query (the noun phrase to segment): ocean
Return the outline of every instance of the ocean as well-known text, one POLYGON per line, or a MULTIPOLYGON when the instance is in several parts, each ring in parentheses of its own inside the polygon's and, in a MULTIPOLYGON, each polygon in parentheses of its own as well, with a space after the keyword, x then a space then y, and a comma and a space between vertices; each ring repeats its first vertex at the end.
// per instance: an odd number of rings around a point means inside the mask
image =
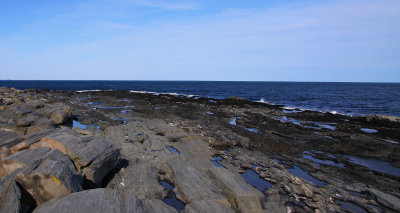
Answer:
POLYGON ((28 89, 28 88, 72 91, 89 90, 128 90, 145 92, 168 93, 174 93, 186 95, 197 95, 203 97, 208 97, 218 99, 222 99, 232 96, 241 97, 251 101, 259 101, 274 104, 278 104, 296 108, 338 113, 349 115, 367 115, 380 114, 385 115, 400 116, 400 83, 338 83, 316 82, 242 82, 220 81, 18 81, 0 81, 0 86, 13 87, 19 89, 28 89))

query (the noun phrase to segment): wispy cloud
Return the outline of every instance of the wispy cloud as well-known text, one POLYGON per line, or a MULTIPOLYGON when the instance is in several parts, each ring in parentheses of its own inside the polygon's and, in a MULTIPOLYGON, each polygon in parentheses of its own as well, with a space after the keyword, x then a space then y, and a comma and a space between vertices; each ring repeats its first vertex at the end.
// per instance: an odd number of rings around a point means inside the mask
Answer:
POLYGON ((142 6, 159 8, 169 10, 191 10, 198 9, 199 5, 198 3, 190 1, 174 0, 120 0, 121 2, 139 5, 142 6))
MULTIPOLYGON (((11 51, 15 45, 24 53, 17 56, 0 56, 0 70, 13 70, 13 75, 20 75, 23 79, 25 71, 31 69, 40 70, 37 78, 94 79, 166 79, 241 80, 300 80, 357 81, 400 81, 399 71, 400 67, 400 25, 400 2, 396 0, 383 0, 349 1, 323 2, 315 5, 282 5, 272 8, 252 10, 226 9, 217 14, 192 17, 183 20, 177 19, 153 22, 143 26, 121 20, 105 19, 97 19, 89 20, 93 26, 110 30, 106 36, 98 37, 99 29, 87 28, 81 30, 90 39, 70 40, 68 44, 61 42, 43 49, 32 47, 34 43, 15 40, 11 42, 0 42, 0 46, 11 51), (31 54, 26 53, 29 48, 37 50, 31 54), (19 63, 22 58, 25 63, 19 63)), ((1 73, 0 78, 8 78, 5 74, 1 73)), ((129 1, 138 5, 141 1, 129 1)), ((163 7, 178 8, 170 6, 163 7)))

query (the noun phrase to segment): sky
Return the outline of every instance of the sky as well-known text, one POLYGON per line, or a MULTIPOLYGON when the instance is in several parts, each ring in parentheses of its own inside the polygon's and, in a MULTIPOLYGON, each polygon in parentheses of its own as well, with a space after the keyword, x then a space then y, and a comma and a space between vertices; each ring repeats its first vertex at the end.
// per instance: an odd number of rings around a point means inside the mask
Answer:
POLYGON ((220 0, 58 0, 0 0, 0 80, 25 80, 213 80, 236 81, 289 81, 360 82, 400 82, 400 0, 220 0))

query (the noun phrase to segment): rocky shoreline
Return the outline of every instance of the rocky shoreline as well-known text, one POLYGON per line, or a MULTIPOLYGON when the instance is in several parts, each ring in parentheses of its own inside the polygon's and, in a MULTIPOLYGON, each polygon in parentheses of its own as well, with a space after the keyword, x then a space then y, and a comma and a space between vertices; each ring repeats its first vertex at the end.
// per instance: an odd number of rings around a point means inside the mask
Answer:
POLYGON ((33 90, 21 90, 1 87, 0 95, 0 212, 247 212, 400 212, 400 118, 380 115, 352 117, 343 115, 293 109, 282 106, 247 101, 236 97, 220 100, 198 97, 186 97, 177 95, 140 93, 127 91, 98 91, 76 92, 33 90))

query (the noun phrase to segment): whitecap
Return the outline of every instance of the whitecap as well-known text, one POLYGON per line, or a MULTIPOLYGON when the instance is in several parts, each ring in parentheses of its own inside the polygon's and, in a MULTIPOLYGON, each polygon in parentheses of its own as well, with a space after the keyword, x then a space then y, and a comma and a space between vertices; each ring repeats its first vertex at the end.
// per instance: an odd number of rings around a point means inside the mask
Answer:
POLYGON ((99 92, 103 90, 99 90, 97 89, 95 90, 83 90, 75 91, 79 93, 90 92, 99 92))

